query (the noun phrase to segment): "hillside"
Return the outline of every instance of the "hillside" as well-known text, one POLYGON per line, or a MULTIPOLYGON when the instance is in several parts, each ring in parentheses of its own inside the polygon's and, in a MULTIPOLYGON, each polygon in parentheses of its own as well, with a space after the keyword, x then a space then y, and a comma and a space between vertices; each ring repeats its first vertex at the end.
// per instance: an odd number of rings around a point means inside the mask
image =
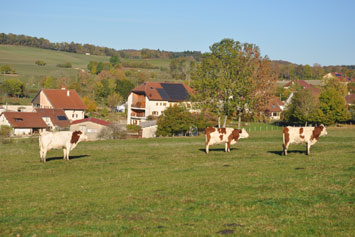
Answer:
MULTIPOLYGON (((9 65, 15 70, 16 74, 12 75, 8 75, 0 74, 0 83, 7 79, 15 77, 24 82, 28 91, 30 96, 41 88, 40 82, 43 77, 51 77, 55 78, 62 77, 66 77, 72 80, 76 78, 79 70, 87 70, 87 66, 90 61, 109 62, 110 57, 106 56, 88 55, 59 51, 22 46, 0 45, 0 65, 9 65), (72 68, 63 68, 57 67, 57 64, 62 64, 69 62, 72 64, 72 68), (34 63, 38 60, 42 60, 47 63, 45 66, 39 66, 34 63)), ((137 63, 146 62, 158 69, 154 69, 134 68, 136 70, 148 73, 154 72, 156 76, 153 80, 160 80, 164 81, 169 79, 167 73, 162 73, 161 68, 168 69, 170 60, 168 59, 156 59, 121 59, 123 63, 137 63)))

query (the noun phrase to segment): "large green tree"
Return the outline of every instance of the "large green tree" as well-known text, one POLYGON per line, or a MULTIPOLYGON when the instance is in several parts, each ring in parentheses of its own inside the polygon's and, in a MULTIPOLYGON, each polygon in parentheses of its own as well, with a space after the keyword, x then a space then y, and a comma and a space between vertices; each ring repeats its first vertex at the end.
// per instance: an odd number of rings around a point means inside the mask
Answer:
MULTIPOLYGON (((224 116, 226 122, 226 116, 238 115, 239 121, 239 127, 242 114, 247 113, 257 115, 260 110, 268 101, 274 91, 274 86, 276 81, 276 77, 272 72, 271 64, 267 57, 261 57, 258 46, 251 44, 238 42, 231 39, 223 39, 222 41, 214 44, 210 47, 211 52, 203 54, 201 63, 196 66, 196 70, 191 74, 192 86, 195 92, 193 97, 198 103, 203 108, 218 114, 219 119, 224 116)), ((220 121, 218 125, 220 128, 220 121)))
POLYGON ((19 97, 24 95, 24 91, 25 87, 24 83, 17 79, 13 78, 4 81, 2 86, 4 90, 8 95, 13 97, 15 96, 19 97))
POLYGON ((189 129, 193 126, 195 126, 196 121, 195 120, 193 116, 185 107, 181 106, 177 106, 175 107, 171 107, 167 108, 159 118, 157 123, 158 127, 157 132, 157 136, 171 136, 176 135, 180 133, 186 134, 189 129))

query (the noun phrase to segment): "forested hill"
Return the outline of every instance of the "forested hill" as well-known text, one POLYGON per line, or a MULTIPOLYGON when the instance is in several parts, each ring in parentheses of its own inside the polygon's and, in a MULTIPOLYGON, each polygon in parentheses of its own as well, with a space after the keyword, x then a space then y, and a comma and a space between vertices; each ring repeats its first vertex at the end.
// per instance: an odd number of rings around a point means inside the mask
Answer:
POLYGON ((9 45, 15 45, 26 46, 45 49, 55 50, 74 53, 84 54, 88 53, 92 55, 109 56, 118 56, 122 58, 134 58, 138 59, 157 58, 174 58, 190 56, 198 60, 202 52, 196 51, 192 51, 176 52, 156 50, 148 49, 136 50, 132 49, 126 50, 116 50, 112 48, 96 46, 91 44, 83 44, 71 42, 72 43, 63 42, 59 43, 55 43, 51 42, 47 39, 34 37, 23 35, 10 34, 0 33, 0 44, 9 45))

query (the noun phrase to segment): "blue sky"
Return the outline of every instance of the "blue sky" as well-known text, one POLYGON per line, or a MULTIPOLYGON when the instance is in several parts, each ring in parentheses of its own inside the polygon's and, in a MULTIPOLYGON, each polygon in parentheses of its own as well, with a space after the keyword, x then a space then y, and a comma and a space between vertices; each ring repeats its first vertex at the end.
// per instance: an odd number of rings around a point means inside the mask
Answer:
POLYGON ((209 46, 225 38, 229 38, 258 45, 263 55, 267 55, 271 60, 284 60, 299 64, 344 65, 355 65, 355 0, 251 0, 247 1, 231 0, 160 0, 140 1, 136 0, 124 1, 119 0, 115 1, 105 0, 97 1, 69 0, 53 1, 38 0, 26 1, 2 0, 0 12, 0 32, 5 33, 23 34, 48 39, 52 42, 66 42, 87 43, 119 49, 139 49, 146 48, 173 51, 195 50, 205 52, 209 51, 209 46))

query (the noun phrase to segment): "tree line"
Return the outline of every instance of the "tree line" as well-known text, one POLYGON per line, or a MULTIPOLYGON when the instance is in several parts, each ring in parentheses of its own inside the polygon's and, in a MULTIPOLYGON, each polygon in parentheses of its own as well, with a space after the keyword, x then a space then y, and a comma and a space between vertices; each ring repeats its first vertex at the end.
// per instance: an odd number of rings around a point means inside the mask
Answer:
POLYGON ((51 42, 47 39, 9 33, 10 34, 0 33, 0 44, 11 45, 16 45, 32 47, 75 53, 84 54, 88 53, 93 55, 110 56, 118 56, 122 58, 137 58, 141 59, 154 58, 173 58, 189 56, 193 57, 197 60, 201 54, 201 52, 197 51, 171 52, 170 51, 146 49, 136 50, 116 50, 112 48, 96 46, 91 44, 83 44, 71 42, 69 43, 66 42, 56 43, 51 42))

